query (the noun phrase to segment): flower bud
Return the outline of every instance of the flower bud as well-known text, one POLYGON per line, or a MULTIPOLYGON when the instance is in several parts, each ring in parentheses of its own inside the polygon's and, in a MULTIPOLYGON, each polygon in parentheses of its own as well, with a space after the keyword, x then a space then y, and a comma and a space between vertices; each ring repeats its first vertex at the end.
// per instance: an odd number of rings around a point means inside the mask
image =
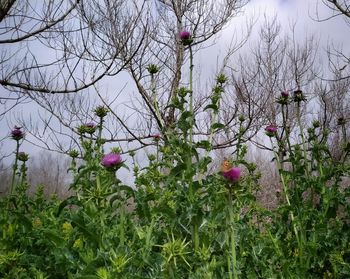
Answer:
POLYGON ((24 162, 28 161, 29 157, 29 155, 27 153, 23 152, 19 152, 17 155, 18 160, 24 162))
POLYGON ((96 124, 92 122, 88 122, 88 123, 81 125, 77 128, 78 133, 81 134, 87 133, 88 134, 92 135, 96 130, 97 129, 96 124))
POLYGON ((240 115, 239 117, 239 121, 242 122, 246 121, 245 120, 245 116, 244 115, 240 115))
POLYGON ((306 101, 306 97, 305 96, 301 90, 296 90, 295 92, 294 90, 294 95, 293 99, 295 103, 296 102, 300 103, 302 101, 306 101))
POLYGON ((102 106, 97 106, 99 107, 96 107, 94 111, 97 116, 101 118, 105 117, 108 113, 109 111, 106 107, 102 106))
POLYGON ((283 91, 282 93, 281 91, 281 94, 279 98, 277 98, 277 103, 281 104, 282 105, 287 105, 288 103, 289 93, 287 91, 283 91))
POLYGON ((97 129, 96 124, 92 122, 87 122, 89 123, 84 124, 85 128, 85 132, 89 134, 93 134, 96 130, 97 129))
POLYGON ((337 125, 342 126, 346 124, 346 119, 344 117, 340 117, 339 119, 338 117, 337 124, 337 125))
POLYGON ((77 158, 79 156, 79 152, 77 150, 73 149, 68 152, 70 153, 68 153, 71 158, 77 158))
POLYGON ((316 120, 314 122, 313 120, 313 124, 312 122, 314 128, 319 128, 320 126, 320 121, 316 120))
POLYGON ((157 65, 153 64, 149 64, 147 68, 148 72, 152 75, 157 73, 159 71, 159 67, 157 65))
POLYGON ((225 83, 227 81, 227 77, 223 74, 219 74, 216 79, 217 83, 221 84, 221 85, 225 83))

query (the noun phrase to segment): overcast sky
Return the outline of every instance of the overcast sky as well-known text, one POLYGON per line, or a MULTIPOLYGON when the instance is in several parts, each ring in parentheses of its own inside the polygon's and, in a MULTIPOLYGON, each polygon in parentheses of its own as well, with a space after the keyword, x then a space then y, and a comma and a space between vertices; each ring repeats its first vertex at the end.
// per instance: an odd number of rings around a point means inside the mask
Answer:
MULTIPOLYGON (((243 28, 247 19, 253 17, 258 20, 253 29, 258 30, 260 25, 264 18, 264 14, 268 18, 276 15, 285 32, 288 32, 289 26, 292 22, 296 22, 297 34, 303 38, 308 34, 314 34, 319 39, 321 48, 326 48, 327 42, 332 41, 337 45, 342 45, 345 50, 349 49, 350 43, 350 27, 341 16, 324 22, 316 22, 317 16, 321 19, 329 17, 332 13, 320 0, 252 0, 245 8, 240 17, 234 18, 232 22, 222 33, 216 45, 203 52, 197 59, 205 59, 208 67, 200 71, 208 71, 209 76, 213 74, 209 69, 215 69, 217 62, 217 57, 222 55, 229 44, 234 31, 240 32, 243 28)), ((8 123, 5 118, 0 121, 0 139, 8 135, 9 131, 14 123, 8 123)), ((0 155, 6 153, 14 148, 14 143, 7 138, 1 147, 0 155)), ((31 147, 27 146, 27 150, 33 150, 31 147)), ((30 109, 26 106, 19 109, 30 109)), ((254 34, 250 40, 254 42, 254 34)), ((0 89, 0 94, 4 90, 0 89)), ((31 108, 35 111, 37 109, 31 108)))

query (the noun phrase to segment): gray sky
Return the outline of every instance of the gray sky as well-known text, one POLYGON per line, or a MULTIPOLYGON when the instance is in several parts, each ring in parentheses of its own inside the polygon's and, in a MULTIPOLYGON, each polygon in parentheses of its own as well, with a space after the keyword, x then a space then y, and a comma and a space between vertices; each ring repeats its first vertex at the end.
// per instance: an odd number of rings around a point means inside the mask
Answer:
MULTIPOLYGON (((331 41, 338 45, 342 45, 344 49, 349 49, 350 41, 350 36, 346 35, 350 33, 350 26, 340 17, 323 22, 318 22, 313 19, 317 19, 317 9, 319 18, 326 18, 333 13, 319 0, 252 0, 245 8, 241 16, 233 19, 231 24, 223 31, 215 45, 203 51, 196 59, 200 61, 205 61, 205 67, 200 67, 204 77, 209 76, 213 77, 218 63, 225 53, 226 50, 231 41, 232 35, 235 30, 239 36, 241 30, 244 30, 245 23, 248 18, 254 18, 258 20, 253 29, 258 30, 260 25, 264 18, 264 14, 267 17, 272 17, 276 15, 278 20, 283 27, 283 32, 288 32, 290 24, 296 22, 297 33, 302 39, 308 34, 314 34, 320 42, 320 47, 326 49, 327 42, 331 41)), ((6 137, 15 123, 11 122, 6 119, 0 119, 0 139, 6 137)), ((14 142, 6 138, 0 146, 0 155, 7 154, 14 149, 14 142)), ((33 106, 26 105, 18 108, 21 111, 33 111, 35 116, 36 108, 33 106)), ((34 152, 34 148, 26 144, 23 146, 29 153, 34 152)), ((109 88, 114 87, 110 83, 106 83, 100 88, 109 88)), ((241 51, 248 51, 249 41, 248 45, 244 46, 241 51)), ((253 32, 250 42, 254 41, 255 36, 253 32)), ((3 89, 0 89, 2 95, 3 89)))

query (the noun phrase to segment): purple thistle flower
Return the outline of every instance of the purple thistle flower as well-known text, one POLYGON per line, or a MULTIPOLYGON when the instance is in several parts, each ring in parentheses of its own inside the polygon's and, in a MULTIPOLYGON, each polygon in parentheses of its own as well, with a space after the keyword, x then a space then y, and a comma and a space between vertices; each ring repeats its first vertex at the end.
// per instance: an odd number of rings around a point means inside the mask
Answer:
POLYGON ((181 40, 189 40, 191 36, 190 32, 186 31, 181 31, 179 34, 179 36, 181 40))
POLYGON ((107 168, 112 168, 117 166, 122 163, 122 160, 120 154, 113 153, 109 153, 109 154, 104 155, 101 160, 101 165, 107 168))
POLYGON ((241 172, 240 168, 238 167, 232 167, 232 168, 227 171, 226 171, 222 173, 224 177, 232 182, 238 182, 240 180, 241 172))
POLYGON ((281 92, 281 97, 286 98, 290 97, 289 96, 289 92, 288 91, 285 91, 281 92))
POLYGON ((274 125, 269 125, 265 128, 266 134, 270 137, 276 136, 275 135, 277 131, 277 127, 274 125))
POLYGON ((96 130, 97 128, 96 124, 92 122, 87 122, 89 123, 85 123, 81 128, 83 132, 87 133, 92 135, 96 130))
POLYGON ((21 129, 21 127, 19 127, 15 126, 13 130, 11 132, 11 137, 15 140, 17 141, 23 138, 24 137, 24 133, 21 129))
POLYGON ((90 128, 95 128, 96 124, 95 126, 95 123, 91 122, 89 122, 85 124, 85 127, 90 128))
POLYGON ((190 44, 194 41, 193 40, 191 37, 191 33, 187 31, 181 31, 179 34, 180 40, 181 40, 183 45, 185 46, 192 45, 190 44))

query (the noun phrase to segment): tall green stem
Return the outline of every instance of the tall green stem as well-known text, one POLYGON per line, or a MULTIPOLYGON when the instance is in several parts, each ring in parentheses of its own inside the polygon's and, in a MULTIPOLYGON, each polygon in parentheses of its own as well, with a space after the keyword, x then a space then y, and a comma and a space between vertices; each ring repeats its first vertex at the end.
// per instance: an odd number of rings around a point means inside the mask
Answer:
POLYGON ((10 195, 12 195, 14 190, 15 185, 16 171, 17 173, 18 163, 18 156, 20 144, 18 139, 16 142, 16 143, 15 162, 13 166, 13 172, 11 184, 10 191, 10 195))
POLYGON ((229 189, 228 192, 228 200, 229 220, 229 230, 230 238, 229 236, 230 250, 231 255, 230 257, 232 261, 228 261, 229 265, 229 275, 230 279, 238 279, 237 268, 236 247, 235 225, 235 222, 233 208, 233 199, 231 189, 229 189))
POLYGON ((301 121, 300 102, 297 102, 297 119, 300 132, 300 134, 302 142, 304 157, 304 163, 307 176, 309 175, 309 166, 307 157, 307 151, 305 139, 303 131, 303 128, 301 122, 301 121))
POLYGON ((193 54, 191 45, 189 46, 190 56, 190 64, 189 83, 190 98, 189 103, 189 109, 191 117, 191 121, 190 126, 191 124, 190 132, 190 136, 189 141, 190 139, 190 144, 192 147, 193 139, 193 133, 194 117, 193 112, 194 114, 193 105, 193 67, 194 69, 193 60, 193 54))

